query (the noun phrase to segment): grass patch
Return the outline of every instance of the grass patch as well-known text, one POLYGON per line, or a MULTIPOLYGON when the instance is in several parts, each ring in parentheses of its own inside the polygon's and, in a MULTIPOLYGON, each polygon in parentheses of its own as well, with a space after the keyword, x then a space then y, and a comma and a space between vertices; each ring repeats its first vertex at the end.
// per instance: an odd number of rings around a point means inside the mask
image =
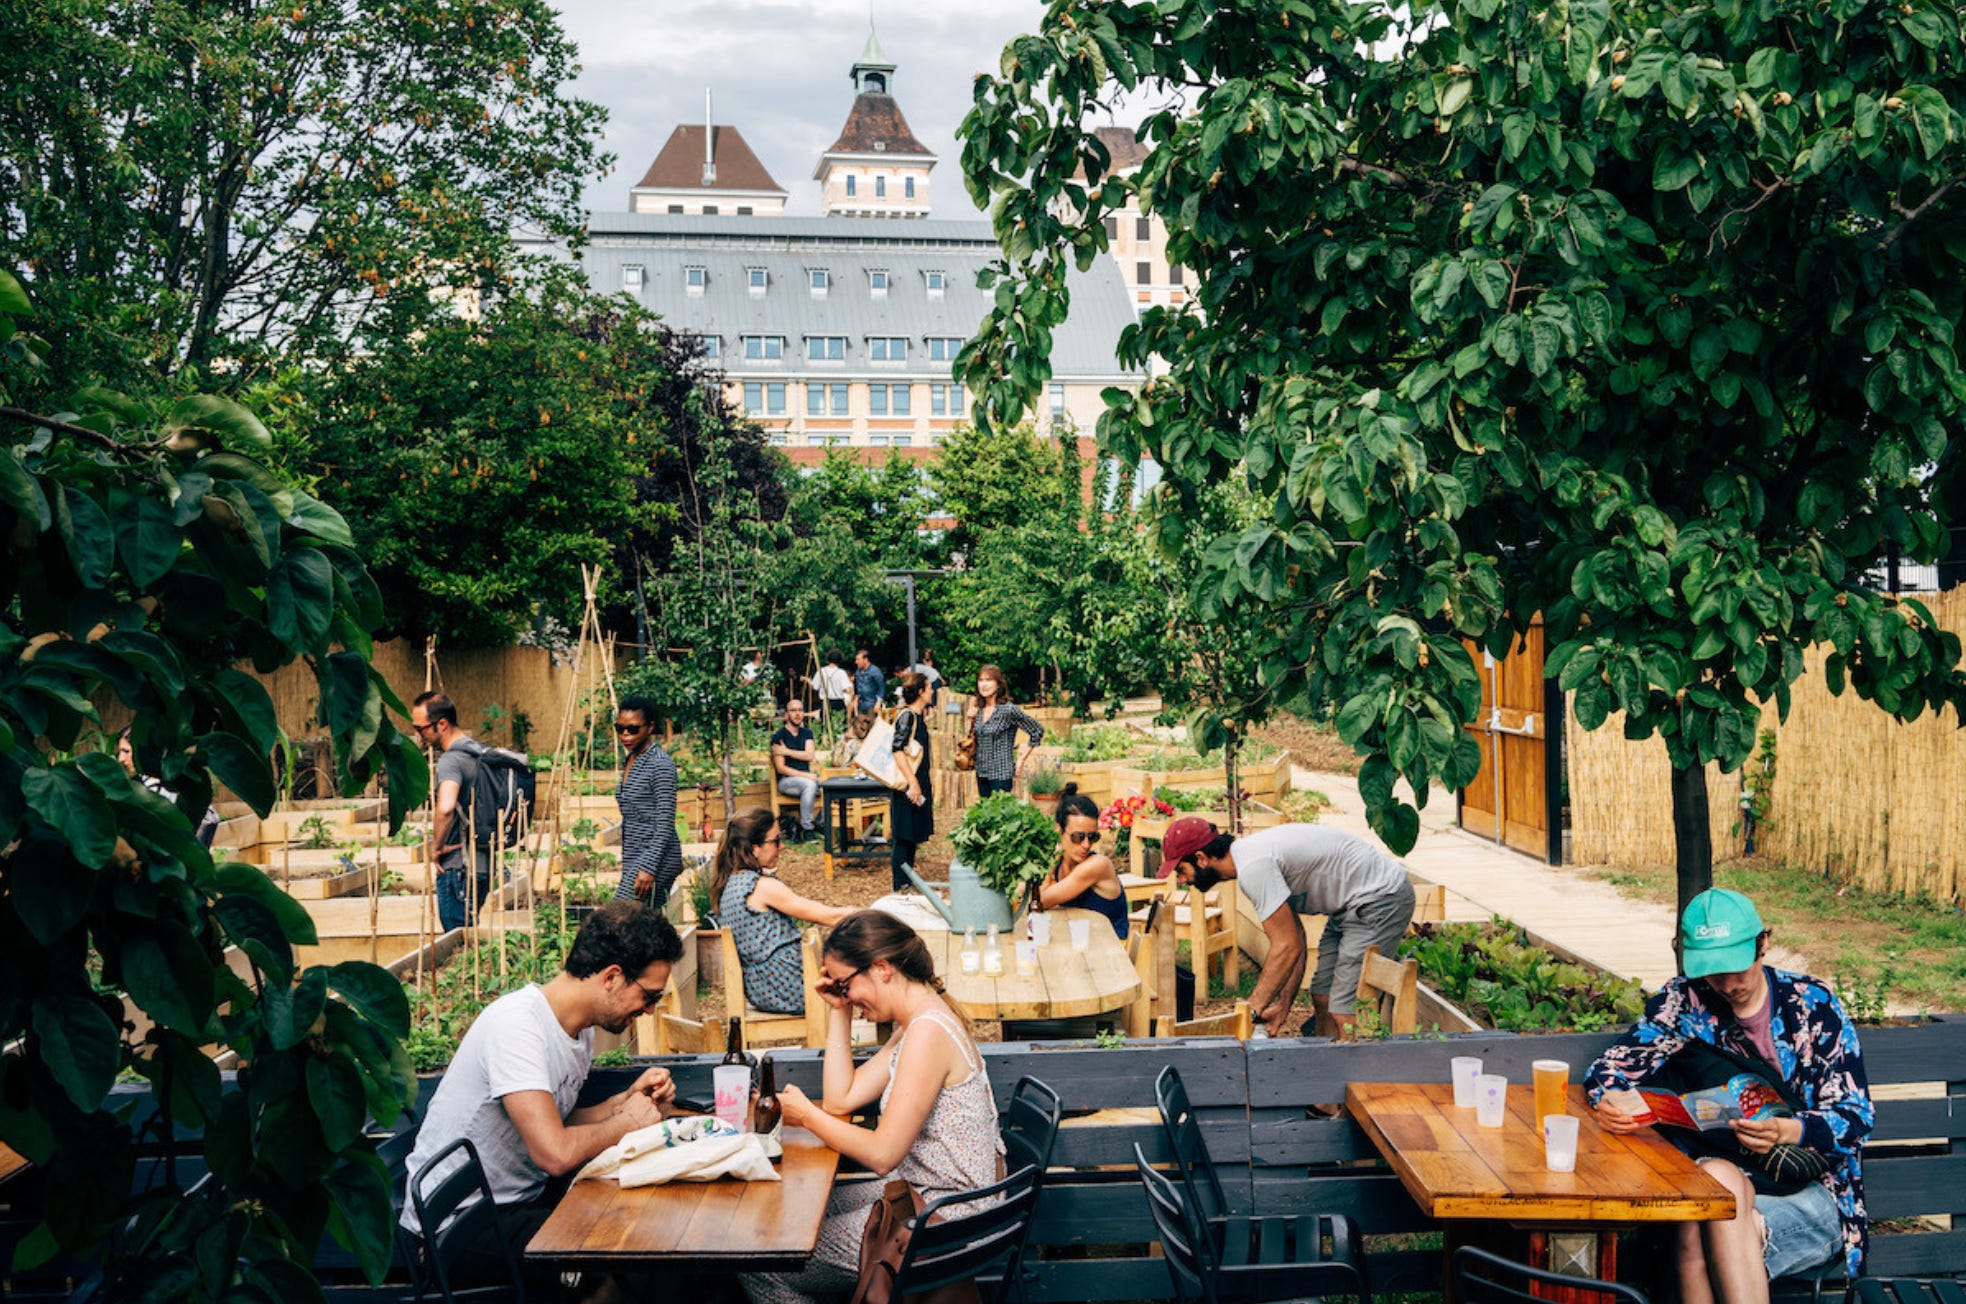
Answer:
MULTIPOLYGON (((1899 1013, 1936 1013, 1966 1010, 1966 912, 1948 902, 1873 891, 1825 877, 1817 871, 1748 858, 1715 867, 1714 884, 1750 895, 1773 935, 1772 943, 1805 956, 1810 973, 1832 983, 1860 1019, 1885 1009, 1899 1013)), ((1676 878, 1671 867, 1633 868, 1587 871, 1637 897, 1670 905, 1676 901, 1676 878)))

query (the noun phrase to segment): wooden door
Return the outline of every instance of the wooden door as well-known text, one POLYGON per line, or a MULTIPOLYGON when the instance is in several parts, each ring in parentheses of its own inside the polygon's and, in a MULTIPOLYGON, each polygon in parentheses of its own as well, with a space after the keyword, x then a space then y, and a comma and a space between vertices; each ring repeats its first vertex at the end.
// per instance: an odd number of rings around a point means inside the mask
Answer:
POLYGON ((1482 748, 1482 766, 1477 778, 1460 794, 1460 823, 1466 830, 1554 863, 1561 861, 1560 753, 1561 725, 1551 714, 1561 711, 1561 697, 1544 678, 1545 640, 1540 617, 1501 660, 1469 645, 1483 684, 1481 713, 1469 728, 1482 748))

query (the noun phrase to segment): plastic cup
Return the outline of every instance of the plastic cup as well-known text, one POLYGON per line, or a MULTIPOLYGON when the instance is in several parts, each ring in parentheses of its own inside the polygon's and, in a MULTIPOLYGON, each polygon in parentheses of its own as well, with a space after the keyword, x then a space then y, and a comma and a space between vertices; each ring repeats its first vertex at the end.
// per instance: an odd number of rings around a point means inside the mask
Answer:
POLYGON ((1541 1118, 1552 1115, 1561 1115, 1567 1113, 1568 1081, 1570 1066, 1564 1060, 1540 1059, 1533 1062, 1534 1108, 1536 1117, 1541 1118))
POLYGON ((1482 1060, 1478 1057, 1461 1056, 1450 1059, 1450 1080, 1453 1086, 1454 1105, 1461 1108, 1473 1108, 1475 1104, 1475 1081, 1482 1071, 1482 1060))
POLYGON ((1553 1172, 1574 1172, 1576 1163, 1580 1122, 1578 1118, 1565 1114, 1552 1114, 1541 1118, 1545 1147, 1546 1168, 1553 1172))
POLYGON ((1049 945, 1051 939, 1052 921, 1051 914, 1044 912, 1037 912, 1029 916, 1031 939, 1041 946, 1049 945))
POLYGON ((1068 922, 1069 935, 1072 948, 1081 951, 1089 949, 1091 921, 1086 919, 1073 919, 1068 922))
POLYGON ((751 1071, 748 1065, 719 1065, 714 1070, 713 1077, 715 1114, 718 1119, 741 1130, 745 1129, 749 1110, 751 1071))
POLYGON ((1038 959, 1037 954, 1038 945, 1034 940, 1020 939, 1015 946, 1015 960, 1017 972, 1021 976, 1028 976, 1036 972, 1038 959))
POLYGON ((1475 1104, 1478 1126, 1490 1128, 1501 1128, 1506 1114, 1507 1088, 1507 1078, 1502 1075, 1483 1073, 1474 1080, 1475 1104))

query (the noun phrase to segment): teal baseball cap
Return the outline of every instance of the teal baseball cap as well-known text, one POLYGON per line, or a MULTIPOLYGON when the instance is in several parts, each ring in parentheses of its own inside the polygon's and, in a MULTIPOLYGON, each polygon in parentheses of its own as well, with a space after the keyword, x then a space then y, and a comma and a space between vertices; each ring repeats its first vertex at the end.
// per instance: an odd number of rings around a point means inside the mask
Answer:
POLYGON ((1752 900, 1740 893, 1724 889, 1710 889, 1693 898, 1683 913, 1680 930, 1681 958, 1686 976, 1695 977, 1738 972, 1752 968, 1756 959, 1757 941, 1764 927, 1752 900))

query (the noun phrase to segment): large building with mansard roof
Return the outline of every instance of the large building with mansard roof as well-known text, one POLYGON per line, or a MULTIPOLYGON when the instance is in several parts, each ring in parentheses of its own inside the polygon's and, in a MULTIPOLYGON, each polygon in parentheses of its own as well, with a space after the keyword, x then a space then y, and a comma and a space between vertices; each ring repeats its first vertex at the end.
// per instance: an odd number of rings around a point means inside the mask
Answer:
MULTIPOLYGON (((574 254, 596 291, 628 294, 679 330, 698 336, 726 373, 730 397, 798 462, 816 461, 830 445, 899 450, 926 457, 947 431, 969 420, 971 400, 951 374, 954 358, 991 307, 991 295, 977 287, 978 274, 1001 253, 987 221, 933 219, 928 182, 937 158, 914 136, 894 94, 897 70, 872 35, 850 70, 854 96, 841 131, 812 174, 821 187, 821 217, 784 216, 786 194, 737 127, 706 120, 678 127, 629 197, 628 211, 590 213, 587 244, 574 254)), ((1116 263, 1104 259, 1070 277, 1071 318, 1053 334, 1052 380, 1034 415, 1040 432, 1091 434, 1107 386, 1137 384, 1142 376, 1117 362, 1116 347, 1135 310, 1116 263)))

